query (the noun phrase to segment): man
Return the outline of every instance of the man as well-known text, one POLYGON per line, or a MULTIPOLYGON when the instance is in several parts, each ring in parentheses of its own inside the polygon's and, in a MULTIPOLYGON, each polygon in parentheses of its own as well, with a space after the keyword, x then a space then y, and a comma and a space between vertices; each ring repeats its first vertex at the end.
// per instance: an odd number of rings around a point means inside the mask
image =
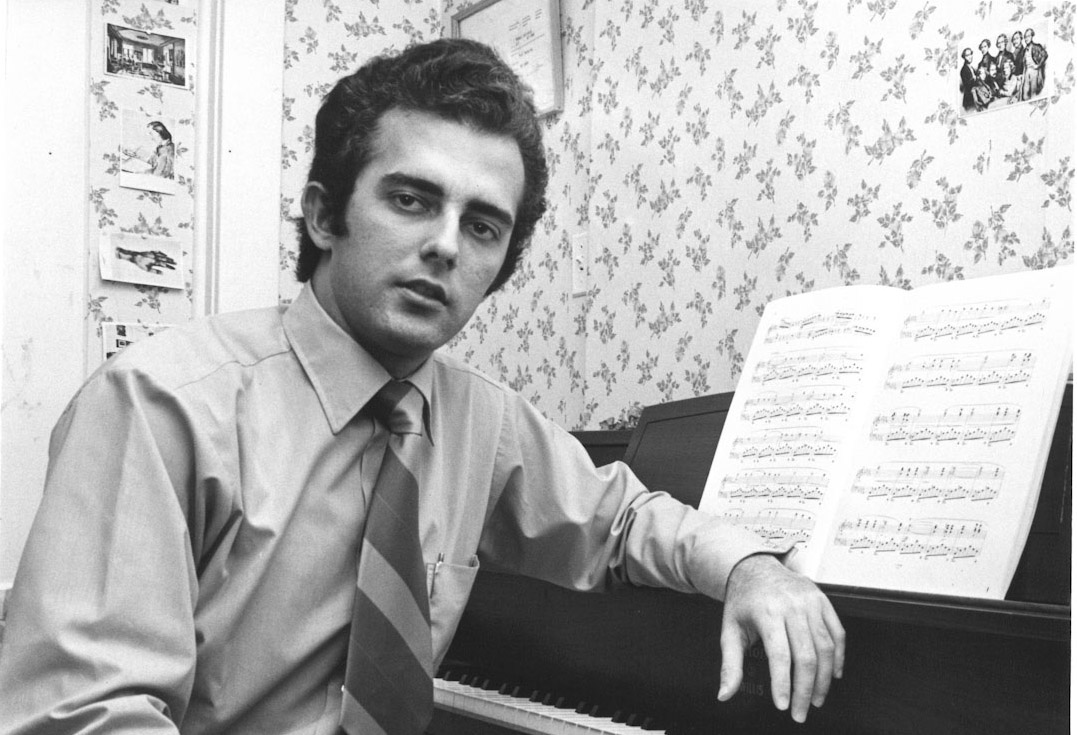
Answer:
POLYGON ((976 102, 973 94, 973 90, 976 82, 976 73, 972 66, 973 53, 971 48, 965 48, 962 52, 961 56, 963 60, 963 64, 960 70, 960 86, 962 94, 962 104, 964 110, 969 111, 976 109, 976 102))
POLYGON ((1019 31, 1015 31, 1012 35, 1010 45, 1014 62, 1012 76, 1017 79, 1017 86, 1018 92, 1015 98, 1019 101, 1025 99, 1021 96, 1021 92, 1025 70, 1025 58, 1023 34, 1019 31))
POLYGON ((430 710, 430 676, 451 640, 479 564, 586 590, 622 581, 724 596, 721 699, 738 689, 746 647, 761 638, 770 658, 773 700, 801 721, 843 669, 844 633, 828 601, 808 580, 787 570, 752 536, 646 489, 621 463, 597 470, 574 440, 510 390, 436 351, 463 327, 483 298, 508 280, 545 205, 546 164, 531 96, 491 51, 474 42, 444 39, 372 61, 336 85, 317 116, 314 160, 302 198, 301 252, 296 275, 309 283, 291 307, 215 317, 134 345, 92 376, 60 420, 50 445, 50 468, 43 501, 16 578, 0 665, 0 732, 329 733, 421 733, 430 710), (397 562, 394 538, 415 535, 411 568, 397 562), (412 489, 386 514, 389 476, 412 489), (387 705, 405 678, 410 687, 417 667, 424 678, 400 704, 387 705), (380 644, 400 643, 396 658, 381 658, 380 644))
POLYGON ((995 83, 998 88, 1002 88, 1008 80, 1009 76, 1012 72, 1014 56, 1008 48, 1009 44, 1009 36, 1005 33, 1000 33, 996 40, 996 44, 998 51, 997 55, 994 60, 996 70, 994 74, 995 83), (1009 66, 1005 65, 1007 61, 1011 62, 1009 66))
POLYGON ((978 69, 982 69, 986 75, 990 66, 997 63, 997 57, 990 54, 990 49, 991 45, 989 39, 983 38, 978 47, 981 57, 978 63, 978 69))
POLYGON ((1043 90, 1045 83, 1045 64, 1047 56, 1047 52, 1044 46, 1034 41, 1035 33, 1032 28, 1027 28, 1024 34, 1025 57, 1024 62, 1024 74, 1022 82, 1022 99, 1031 99, 1039 95, 1043 90))

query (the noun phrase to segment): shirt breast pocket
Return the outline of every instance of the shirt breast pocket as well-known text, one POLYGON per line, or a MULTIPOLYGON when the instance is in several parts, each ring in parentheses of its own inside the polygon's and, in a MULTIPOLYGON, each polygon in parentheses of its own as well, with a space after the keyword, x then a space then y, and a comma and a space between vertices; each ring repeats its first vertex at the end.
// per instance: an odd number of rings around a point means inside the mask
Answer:
POLYGON ((427 577, 429 594, 434 668, 438 666, 446 653, 458 625, 472 588, 479 568, 479 562, 477 556, 472 556, 465 564, 453 563, 441 560, 427 564, 427 577))

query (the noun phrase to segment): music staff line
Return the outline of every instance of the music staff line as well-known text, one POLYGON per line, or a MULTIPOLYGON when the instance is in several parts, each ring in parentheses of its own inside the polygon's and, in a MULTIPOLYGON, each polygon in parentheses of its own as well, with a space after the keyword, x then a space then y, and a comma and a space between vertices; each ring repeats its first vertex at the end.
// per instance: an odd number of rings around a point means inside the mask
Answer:
POLYGON ((840 311, 829 314, 815 314, 799 320, 782 319, 779 323, 768 328, 764 341, 765 344, 783 343, 803 340, 807 341, 836 336, 847 336, 851 335, 869 337, 874 336, 877 331, 873 325, 875 319, 869 315, 860 314, 855 312, 840 311))
POLYGON ((915 341, 924 340, 958 339, 1030 329, 1042 325, 1050 305, 1050 300, 1045 298, 1037 300, 1016 300, 963 305, 958 307, 944 307, 923 312, 905 319, 901 336, 915 341))
POLYGON ((893 364, 888 371, 885 386, 890 389, 905 390, 929 388, 942 388, 949 390, 966 386, 982 386, 995 385, 1002 387, 1029 381, 1036 363, 1035 355, 1030 352, 1014 351, 992 351, 918 358, 893 364))
POLYGON ((863 371, 863 353, 845 350, 815 350, 799 350, 791 354, 773 357, 758 364, 752 377, 752 383, 794 382, 805 378, 818 379, 831 376, 852 375, 860 375, 863 371))
POLYGON ((900 407, 887 414, 878 416, 873 420, 870 439, 888 444, 896 443, 913 444, 928 443, 936 445, 949 443, 960 444, 982 443, 990 445, 1014 441, 1021 415, 1021 408, 1014 404, 969 404, 949 407, 941 411, 926 410, 918 407, 900 407))
POLYGON ((992 463, 961 463, 945 462, 909 464, 894 462, 858 469, 851 491, 855 494, 862 495, 870 500, 883 499, 889 501, 911 501, 919 503, 934 501, 944 504, 954 501, 966 501, 985 503, 992 501, 1000 495, 1004 483, 1005 471, 1002 466, 992 463))
POLYGON ((762 460, 779 458, 832 457, 837 451, 840 441, 824 434, 819 427, 792 427, 783 429, 764 430, 747 437, 738 437, 732 444, 729 456, 743 460, 762 460))
POLYGON ((816 515, 812 512, 796 509, 773 508, 755 512, 747 512, 741 509, 729 509, 720 516, 730 522, 751 530, 773 545, 778 546, 790 543, 802 545, 807 542, 816 523, 816 515))
POLYGON ((916 556, 922 559, 947 559, 953 561, 976 558, 981 555, 988 531, 982 522, 965 519, 938 519, 926 518, 901 520, 875 516, 842 521, 834 538, 834 545, 847 547, 851 552, 916 556))
POLYGON ((719 497, 740 500, 764 498, 773 498, 817 502, 821 500, 828 484, 829 476, 826 471, 805 467, 785 467, 766 470, 745 470, 724 477, 717 492, 719 497))
POLYGON ((744 419, 752 423, 797 418, 829 417, 847 415, 852 408, 846 399, 846 393, 839 387, 835 388, 825 387, 818 389, 805 389, 782 392, 771 392, 755 396, 746 400, 741 414, 744 419))

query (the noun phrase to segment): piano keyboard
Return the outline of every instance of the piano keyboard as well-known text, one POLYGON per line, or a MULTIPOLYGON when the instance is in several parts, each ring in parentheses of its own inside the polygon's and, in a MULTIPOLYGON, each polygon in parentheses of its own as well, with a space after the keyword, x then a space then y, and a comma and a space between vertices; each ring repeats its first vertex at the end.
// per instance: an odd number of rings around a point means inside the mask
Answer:
POLYGON ((479 685, 467 684, 467 676, 458 681, 438 677, 434 678, 434 706, 449 712, 502 726, 527 735, 593 735, 597 733, 616 735, 651 735, 665 731, 643 729, 647 726, 614 721, 619 717, 605 717, 556 706, 546 701, 532 701, 527 695, 486 689, 479 685))

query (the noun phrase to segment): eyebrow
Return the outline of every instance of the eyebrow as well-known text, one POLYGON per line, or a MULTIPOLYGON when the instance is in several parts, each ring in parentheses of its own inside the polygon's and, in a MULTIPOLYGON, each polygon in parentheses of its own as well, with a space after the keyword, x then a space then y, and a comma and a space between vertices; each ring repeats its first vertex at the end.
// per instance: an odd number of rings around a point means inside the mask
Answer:
MULTIPOLYGON (((400 172, 392 172, 385 175, 382 179, 382 186, 404 186, 412 188, 434 197, 442 198, 446 195, 444 188, 429 180, 400 172)), ((468 209, 496 220, 506 227, 511 229, 514 225, 515 218, 511 213, 501 207, 482 200, 474 199, 467 202, 468 209)))

